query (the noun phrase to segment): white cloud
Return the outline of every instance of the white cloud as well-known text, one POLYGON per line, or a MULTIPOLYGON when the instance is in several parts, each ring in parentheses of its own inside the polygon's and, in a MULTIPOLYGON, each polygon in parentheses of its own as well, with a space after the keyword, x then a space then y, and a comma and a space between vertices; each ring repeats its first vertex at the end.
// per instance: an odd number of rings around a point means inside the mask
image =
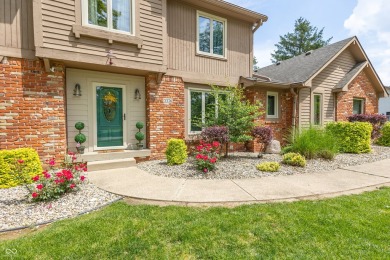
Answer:
POLYGON ((254 55, 257 59, 258 63, 257 66, 261 68, 269 65, 272 63, 271 60, 271 52, 272 54, 275 48, 274 45, 274 43, 270 41, 263 41, 265 42, 258 43, 254 45, 254 55))
POLYGON ((350 35, 357 35, 373 64, 380 77, 385 85, 390 85, 390 8, 388 0, 358 0, 357 4, 349 18, 344 23, 344 27, 349 31, 350 35))

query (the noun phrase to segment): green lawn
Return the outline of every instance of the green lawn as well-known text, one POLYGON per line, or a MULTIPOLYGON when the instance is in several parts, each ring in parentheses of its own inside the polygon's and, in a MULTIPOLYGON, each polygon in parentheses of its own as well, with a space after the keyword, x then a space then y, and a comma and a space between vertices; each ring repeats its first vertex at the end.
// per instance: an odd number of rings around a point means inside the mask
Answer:
POLYGON ((0 260, 6 249, 17 249, 17 258, 34 259, 194 259, 239 259, 270 258, 287 259, 390 259, 390 188, 383 188, 377 191, 351 196, 345 196, 327 200, 242 206, 234 208, 195 208, 171 206, 167 207, 147 206, 130 206, 122 202, 116 203, 100 211, 74 219, 58 222, 43 230, 38 231, 21 238, 0 243, 0 260))

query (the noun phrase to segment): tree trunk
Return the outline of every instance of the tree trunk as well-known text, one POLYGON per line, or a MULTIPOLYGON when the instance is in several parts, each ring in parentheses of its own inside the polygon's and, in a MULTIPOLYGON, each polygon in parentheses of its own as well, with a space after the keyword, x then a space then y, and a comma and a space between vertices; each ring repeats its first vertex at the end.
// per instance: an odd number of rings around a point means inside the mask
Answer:
POLYGON ((226 143, 226 148, 224 157, 227 158, 228 156, 229 146, 229 142, 226 143))

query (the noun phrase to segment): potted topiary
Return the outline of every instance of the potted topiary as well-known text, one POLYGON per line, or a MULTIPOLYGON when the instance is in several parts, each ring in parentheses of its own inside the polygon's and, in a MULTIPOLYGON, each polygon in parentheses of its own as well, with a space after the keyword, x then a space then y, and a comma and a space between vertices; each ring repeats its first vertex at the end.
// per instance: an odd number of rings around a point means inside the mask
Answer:
POLYGON ((136 125, 136 126, 138 130, 138 131, 135 135, 135 137, 138 141, 137 145, 138 149, 142 149, 143 147, 142 141, 144 140, 145 136, 141 131, 141 130, 144 126, 145 125, 141 122, 137 122, 136 125))
POLYGON ((77 152, 80 154, 84 154, 84 152, 85 146, 81 145, 86 142, 86 136, 80 131, 85 127, 84 123, 80 122, 77 122, 75 125, 75 127, 79 132, 75 137, 74 139, 77 144, 76 145, 77 152))

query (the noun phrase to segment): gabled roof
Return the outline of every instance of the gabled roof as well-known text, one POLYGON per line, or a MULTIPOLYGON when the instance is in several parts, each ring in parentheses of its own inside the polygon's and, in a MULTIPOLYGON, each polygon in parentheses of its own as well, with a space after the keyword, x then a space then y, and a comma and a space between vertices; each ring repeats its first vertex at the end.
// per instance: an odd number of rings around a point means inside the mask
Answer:
POLYGON ((280 64, 276 63, 266 67, 258 69, 254 74, 270 78, 272 82, 288 83, 292 83, 305 82, 310 79, 312 75, 313 75, 322 68, 337 54, 348 44, 355 38, 353 37, 334 43, 312 51, 280 62, 280 64))
POLYGON ((334 87, 334 91, 346 91, 350 82, 363 70, 365 71, 376 89, 379 96, 386 96, 388 95, 380 79, 367 56, 357 37, 351 37, 346 39, 300 55, 256 70, 252 78, 242 78, 241 81, 246 86, 254 85, 282 87, 293 86, 310 87, 312 79, 314 78, 333 61, 345 50, 349 48, 355 57, 357 63, 334 87))
POLYGON ((336 85, 334 88, 334 91, 347 91, 347 89, 346 89, 348 86, 352 81, 364 68, 369 63, 366 61, 358 63, 357 63, 336 85))

